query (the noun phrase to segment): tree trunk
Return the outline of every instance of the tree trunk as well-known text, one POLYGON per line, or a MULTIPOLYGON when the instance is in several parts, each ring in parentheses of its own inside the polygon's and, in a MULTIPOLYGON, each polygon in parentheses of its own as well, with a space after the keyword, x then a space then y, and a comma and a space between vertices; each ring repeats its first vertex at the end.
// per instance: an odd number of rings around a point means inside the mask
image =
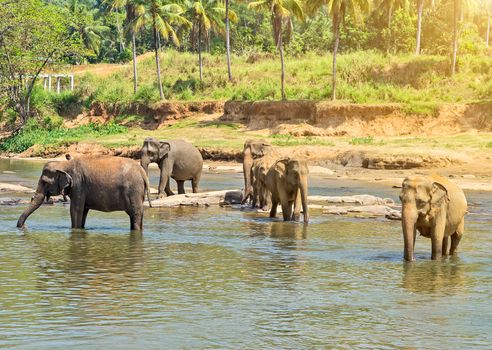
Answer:
POLYGON ((458 46, 458 0, 454 0, 454 13, 453 34, 453 51, 452 58, 451 75, 454 75, 456 71, 456 65, 458 46))
POLYGON ((117 10, 115 8, 116 18, 117 29, 119 44, 120 42, 120 53, 124 51, 125 47, 124 48, 124 43, 122 38, 120 25, 119 22, 119 14, 117 10))
POLYGON ((199 64, 199 73, 200 81, 201 83, 203 78, 202 73, 202 65, 201 48, 201 39, 202 33, 201 28, 201 24, 199 24, 198 44, 198 48, 199 64))
POLYGON ((419 0, 418 3, 418 14, 417 27, 416 46, 415 54, 418 55, 420 54, 421 33, 422 17, 424 2, 424 0, 419 0))
POLYGON ((153 19, 153 25, 154 43, 155 55, 157 74, 157 82, 159 87, 160 99, 164 99, 164 97, 161 79, 160 72, 160 64, 159 59, 158 44, 157 31, 155 21, 155 16, 153 19))
POLYGON ((137 90, 137 63, 136 46, 135 33, 136 32, 132 31, 132 41, 133 61, 133 78, 134 94, 136 94, 137 90))
POLYGON ((336 99, 336 62, 337 54, 339 43, 339 38, 340 20, 339 18, 335 18, 335 25, 334 29, 335 31, 335 35, 333 47, 333 54, 332 75, 332 100, 335 101, 336 99))
POLYGON ((487 18, 487 23, 486 38, 485 43, 487 48, 489 47, 489 43, 490 29, 490 13, 488 13, 487 18))
POLYGON ((225 0, 225 14, 226 40, 226 56, 228 72, 228 77, 229 81, 232 81, 232 75, 230 57, 230 41, 229 14, 229 0, 225 0))
POLYGON ((388 13, 388 30, 391 26, 393 10, 393 3, 391 2, 389 6, 388 13))
POLYGON ((284 62, 283 47, 283 43, 282 36, 280 33, 279 42, 279 49, 281 64, 281 90, 282 100, 286 100, 285 87, 285 71, 284 62))

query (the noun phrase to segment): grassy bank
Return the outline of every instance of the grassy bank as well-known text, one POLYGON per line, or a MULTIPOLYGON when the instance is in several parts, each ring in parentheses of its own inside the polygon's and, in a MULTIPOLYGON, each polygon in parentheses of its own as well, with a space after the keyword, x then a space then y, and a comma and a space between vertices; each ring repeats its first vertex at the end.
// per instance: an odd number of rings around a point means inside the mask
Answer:
MULTIPOLYGON (((489 57, 465 56, 460 58, 458 73, 452 79, 449 75, 449 58, 444 56, 417 56, 411 55, 387 56, 374 52, 357 52, 338 56, 338 74, 339 80, 338 93, 339 99, 354 103, 418 103, 465 102, 490 98, 492 91, 492 62, 489 57)), ((280 99, 280 66, 278 57, 271 55, 259 55, 237 57, 233 57, 234 83, 228 83, 224 56, 204 55, 204 78, 201 84, 198 78, 197 56, 191 54, 167 51, 162 54, 162 70, 164 91, 166 99, 183 101, 198 100, 261 100, 280 99)), ((155 63, 152 56, 148 56, 138 64, 140 87, 137 96, 133 96, 132 73, 130 66, 103 79, 95 75, 82 77, 80 84, 86 95, 95 100, 108 103, 137 100, 154 101, 158 99, 158 94, 155 84, 155 63)), ((288 99, 328 99, 331 93, 331 55, 321 56, 311 54, 300 57, 287 57, 286 62, 286 91, 288 99)))
POLYGON ((242 124, 220 122, 214 119, 205 119, 197 117, 191 117, 156 130, 145 130, 138 127, 128 128, 111 122, 103 125, 93 124, 86 125, 71 129, 56 127, 49 130, 33 121, 15 137, 9 139, 0 145, 0 152, 7 153, 16 153, 21 152, 34 145, 33 152, 29 155, 40 156, 48 154, 55 154, 64 147, 80 142, 96 143, 106 148, 140 147, 145 137, 155 137, 159 139, 186 139, 198 147, 210 150, 240 152, 243 147, 244 140, 248 138, 265 138, 275 146, 284 147, 300 147, 317 146, 316 152, 329 152, 333 149, 342 149, 376 151, 391 154, 425 154, 431 151, 441 151, 445 153, 460 153, 464 155, 473 155, 488 154, 492 148, 492 140, 490 134, 465 134, 445 136, 393 137, 305 136, 298 137, 276 134, 268 135, 260 131, 247 131, 242 124))
MULTIPOLYGON (((362 51, 339 55, 338 62, 338 97, 341 101, 353 103, 402 103, 409 113, 430 113, 443 103, 470 102, 490 99, 492 95, 492 60, 485 56, 460 56, 457 74, 451 78, 449 74, 449 57, 443 56, 385 55, 376 52, 362 51)), ((204 80, 200 83, 196 55, 168 50, 161 54, 162 75, 165 98, 174 101, 232 100, 271 100, 280 99, 280 66, 278 57, 268 54, 234 57, 232 62, 234 81, 228 82, 224 56, 204 54, 204 80)), ((83 69, 77 68, 76 91, 59 94, 44 92, 39 85, 32 98, 32 108, 43 117, 55 115, 72 116, 79 114, 93 102, 100 102, 108 104, 122 104, 134 102, 152 103, 160 99, 155 81, 155 62, 151 53, 141 56, 138 65, 139 86, 137 94, 133 94, 133 78, 131 64, 112 66, 108 65, 87 67, 85 75, 83 69)), ((308 54, 302 57, 286 57, 286 91, 288 99, 306 99, 319 100, 328 99, 331 94, 331 58, 329 54, 323 56, 308 54)), ((3 121, 15 119, 15 115, 4 110, 3 121)), ((60 71, 71 71, 72 67, 64 67, 60 71)))

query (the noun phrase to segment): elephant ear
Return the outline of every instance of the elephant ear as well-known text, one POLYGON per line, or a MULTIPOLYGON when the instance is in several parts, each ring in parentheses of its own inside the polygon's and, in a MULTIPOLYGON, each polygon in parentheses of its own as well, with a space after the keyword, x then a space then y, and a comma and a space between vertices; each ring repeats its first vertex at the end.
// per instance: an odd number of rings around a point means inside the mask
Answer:
POLYGON ((430 194, 431 197, 430 202, 432 206, 435 206, 440 204, 443 199, 449 202, 450 198, 447 190, 443 185, 437 182, 433 182, 432 187, 430 194))
POLYGON ((170 151, 171 150, 171 146, 169 142, 160 141, 159 144, 158 151, 158 155, 159 159, 161 159, 165 157, 170 151))
POLYGON ((63 193, 65 195, 69 194, 73 181, 72 177, 66 172, 61 170, 57 170, 57 181, 58 185, 59 193, 63 193))

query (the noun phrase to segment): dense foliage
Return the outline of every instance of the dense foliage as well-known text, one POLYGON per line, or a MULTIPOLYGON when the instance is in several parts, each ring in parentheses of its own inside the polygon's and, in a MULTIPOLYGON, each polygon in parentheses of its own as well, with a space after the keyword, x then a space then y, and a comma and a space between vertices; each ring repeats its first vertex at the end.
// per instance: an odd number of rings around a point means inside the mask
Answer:
MULTIPOLYGON (((71 58, 72 62, 123 62, 131 59, 128 30, 125 6, 112 6, 116 3, 124 4, 132 0, 55 0, 50 2, 56 4, 62 11, 72 15, 71 31, 79 36, 86 47, 86 51, 76 58, 71 58)), ((340 53, 367 49, 396 53, 411 53, 415 48, 417 0, 407 2, 392 0, 374 0, 369 8, 361 13, 360 19, 356 20, 350 16, 341 23, 340 53)), ((237 17, 237 22, 231 21, 231 51, 238 55, 254 52, 276 52, 270 22, 270 14, 249 9, 246 1, 231 1, 230 5, 237 17)), ((422 25, 422 54, 450 54, 452 47, 453 5, 455 0, 424 2, 422 25)), ((289 54, 296 54, 308 52, 326 53, 331 47, 333 38, 332 31, 332 20, 324 8, 303 21, 293 16, 294 30, 295 34, 285 50, 289 54)), ((490 5, 484 0, 458 0, 460 9, 460 53, 483 53, 486 46, 487 23, 490 5)), ((223 22, 212 26, 209 37, 204 41, 205 50, 212 53, 225 53, 223 22)), ((195 52, 197 48, 196 34, 187 26, 180 28, 176 28, 181 42, 178 50, 195 52)), ((137 36, 137 54, 153 50, 153 37, 152 28, 146 27, 141 30, 137 36)), ((185 9, 195 5, 193 1, 175 0, 185 9)), ((162 40, 161 47, 174 46, 173 42, 162 40)), ((187 11, 188 20, 193 21, 193 12, 187 11)), ((143 0, 133 0, 135 4, 151 2, 143 0)), ((216 0, 217 8, 223 2, 216 0)), ((209 1, 204 1, 204 5, 211 6, 209 1)), ((218 18, 214 17, 212 22, 217 22, 218 18)))

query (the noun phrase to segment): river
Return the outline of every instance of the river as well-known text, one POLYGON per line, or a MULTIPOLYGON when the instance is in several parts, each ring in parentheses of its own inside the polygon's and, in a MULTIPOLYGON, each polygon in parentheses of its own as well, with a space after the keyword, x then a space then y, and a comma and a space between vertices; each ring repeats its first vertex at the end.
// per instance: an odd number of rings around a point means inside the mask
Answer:
MULTIPOLYGON (((430 240, 418 237, 416 247, 416 263, 402 262, 403 245, 400 222, 381 219, 361 219, 312 213, 310 225, 269 220, 266 215, 219 207, 146 209, 143 234, 130 234, 128 216, 123 213, 89 212, 85 231, 71 231, 68 205, 44 205, 28 218, 26 231, 14 227, 24 206, 0 206, 0 348, 43 349, 47 348, 96 349, 218 348, 222 349, 317 348, 439 349, 490 348, 492 341, 492 195, 485 192, 466 192, 471 207, 458 256, 439 261, 430 261, 430 240)), ((311 177, 310 194, 371 194, 398 199, 399 190, 381 185, 311 177)), ((0 160, 0 181, 35 187, 43 162, 0 160)), ((202 175, 201 190, 241 188, 242 174, 207 174, 202 175)), ((152 186, 157 186, 158 172, 153 168, 151 175, 152 186)))

